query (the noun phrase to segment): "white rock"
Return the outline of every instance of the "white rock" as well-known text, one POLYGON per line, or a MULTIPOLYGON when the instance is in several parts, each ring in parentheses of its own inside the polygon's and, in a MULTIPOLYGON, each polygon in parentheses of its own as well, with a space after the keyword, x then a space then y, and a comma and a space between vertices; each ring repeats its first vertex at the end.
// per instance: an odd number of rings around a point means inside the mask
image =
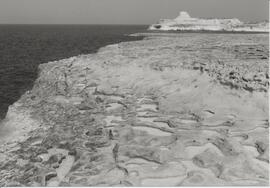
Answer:
POLYGON ((187 12, 183 11, 179 13, 179 16, 174 19, 161 19, 158 24, 154 24, 149 27, 149 30, 183 30, 181 31, 190 30, 197 31, 201 30, 214 31, 234 31, 261 32, 269 32, 269 23, 265 22, 252 24, 248 23, 247 24, 242 22, 238 19, 237 18, 229 19, 210 19, 192 18, 187 12))

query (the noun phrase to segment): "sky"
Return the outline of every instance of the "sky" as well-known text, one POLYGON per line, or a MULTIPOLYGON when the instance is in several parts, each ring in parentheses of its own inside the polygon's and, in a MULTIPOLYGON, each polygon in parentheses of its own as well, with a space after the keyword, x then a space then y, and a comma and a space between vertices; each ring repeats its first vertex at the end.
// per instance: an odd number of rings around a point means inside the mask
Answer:
POLYGON ((269 0, 0 0, 0 24, 150 24, 155 23, 161 18, 174 18, 178 15, 179 11, 187 11, 192 17, 213 18, 238 18, 243 21, 254 21, 269 20, 269 0))

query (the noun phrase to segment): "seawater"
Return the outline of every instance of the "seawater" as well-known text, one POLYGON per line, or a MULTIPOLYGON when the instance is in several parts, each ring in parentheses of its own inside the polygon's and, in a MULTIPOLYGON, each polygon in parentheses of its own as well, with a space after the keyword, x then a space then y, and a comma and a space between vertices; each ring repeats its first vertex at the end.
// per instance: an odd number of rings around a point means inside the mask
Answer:
POLYGON ((148 26, 136 25, 0 25, 0 119, 4 118, 9 105, 13 104, 23 93, 32 88, 34 82, 37 77, 38 69, 38 65, 40 64, 62 59, 82 54, 94 53, 101 47, 108 45, 125 41, 139 40, 143 37, 130 37, 126 35, 145 31, 148 26))

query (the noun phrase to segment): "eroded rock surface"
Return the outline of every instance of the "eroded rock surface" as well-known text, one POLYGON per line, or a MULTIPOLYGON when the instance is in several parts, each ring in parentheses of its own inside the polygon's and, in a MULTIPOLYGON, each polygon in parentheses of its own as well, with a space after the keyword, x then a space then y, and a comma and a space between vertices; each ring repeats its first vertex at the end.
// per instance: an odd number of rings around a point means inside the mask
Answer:
POLYGON ((22 96, 20 100, 10 107, 8 114, 1 126, 0 186, 169 186, 238 185, 268 185, 269 148, 268 89, 268 35, 188 34, 174 35, 164 34, 148 36, 144 41, 122 43, 101 48, 97 54, 85 55, 40 65, 41 71, 33 89, 22 96))

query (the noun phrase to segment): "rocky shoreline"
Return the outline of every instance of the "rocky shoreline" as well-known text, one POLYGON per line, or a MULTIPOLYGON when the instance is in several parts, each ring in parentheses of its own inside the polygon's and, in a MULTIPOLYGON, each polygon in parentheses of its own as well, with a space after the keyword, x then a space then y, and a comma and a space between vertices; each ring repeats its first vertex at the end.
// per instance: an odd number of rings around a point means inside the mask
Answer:
POLYGON ((40 74, 32 90, 24 94, 19 101, 10 107, 5 120, 1 123, 0 172, 0 186, 150 186, 257 185, 269 185, 269 142, 268 93, 269 82, 268 67, 268 35, 260 34, 243 35, 239 34, 190 34, 141 34, 147 37, 143 41, 126 42, 107 46, 99 50, 96 54, 84 55, 40 65, 40 74))
POLYGON ((187 12, 183 11, 181 11, 178 16, 174 19, 160 19, 158 23, 150 25, 149 30, 168 31, 207 31, 240 32, 261 32, 268 33, 269 31, 269 21, 263 21, 255 23, 247 23, 243 22, 236 18, 224 18, 220 19, 214 18, 194 18, 190 16, 187 12))

